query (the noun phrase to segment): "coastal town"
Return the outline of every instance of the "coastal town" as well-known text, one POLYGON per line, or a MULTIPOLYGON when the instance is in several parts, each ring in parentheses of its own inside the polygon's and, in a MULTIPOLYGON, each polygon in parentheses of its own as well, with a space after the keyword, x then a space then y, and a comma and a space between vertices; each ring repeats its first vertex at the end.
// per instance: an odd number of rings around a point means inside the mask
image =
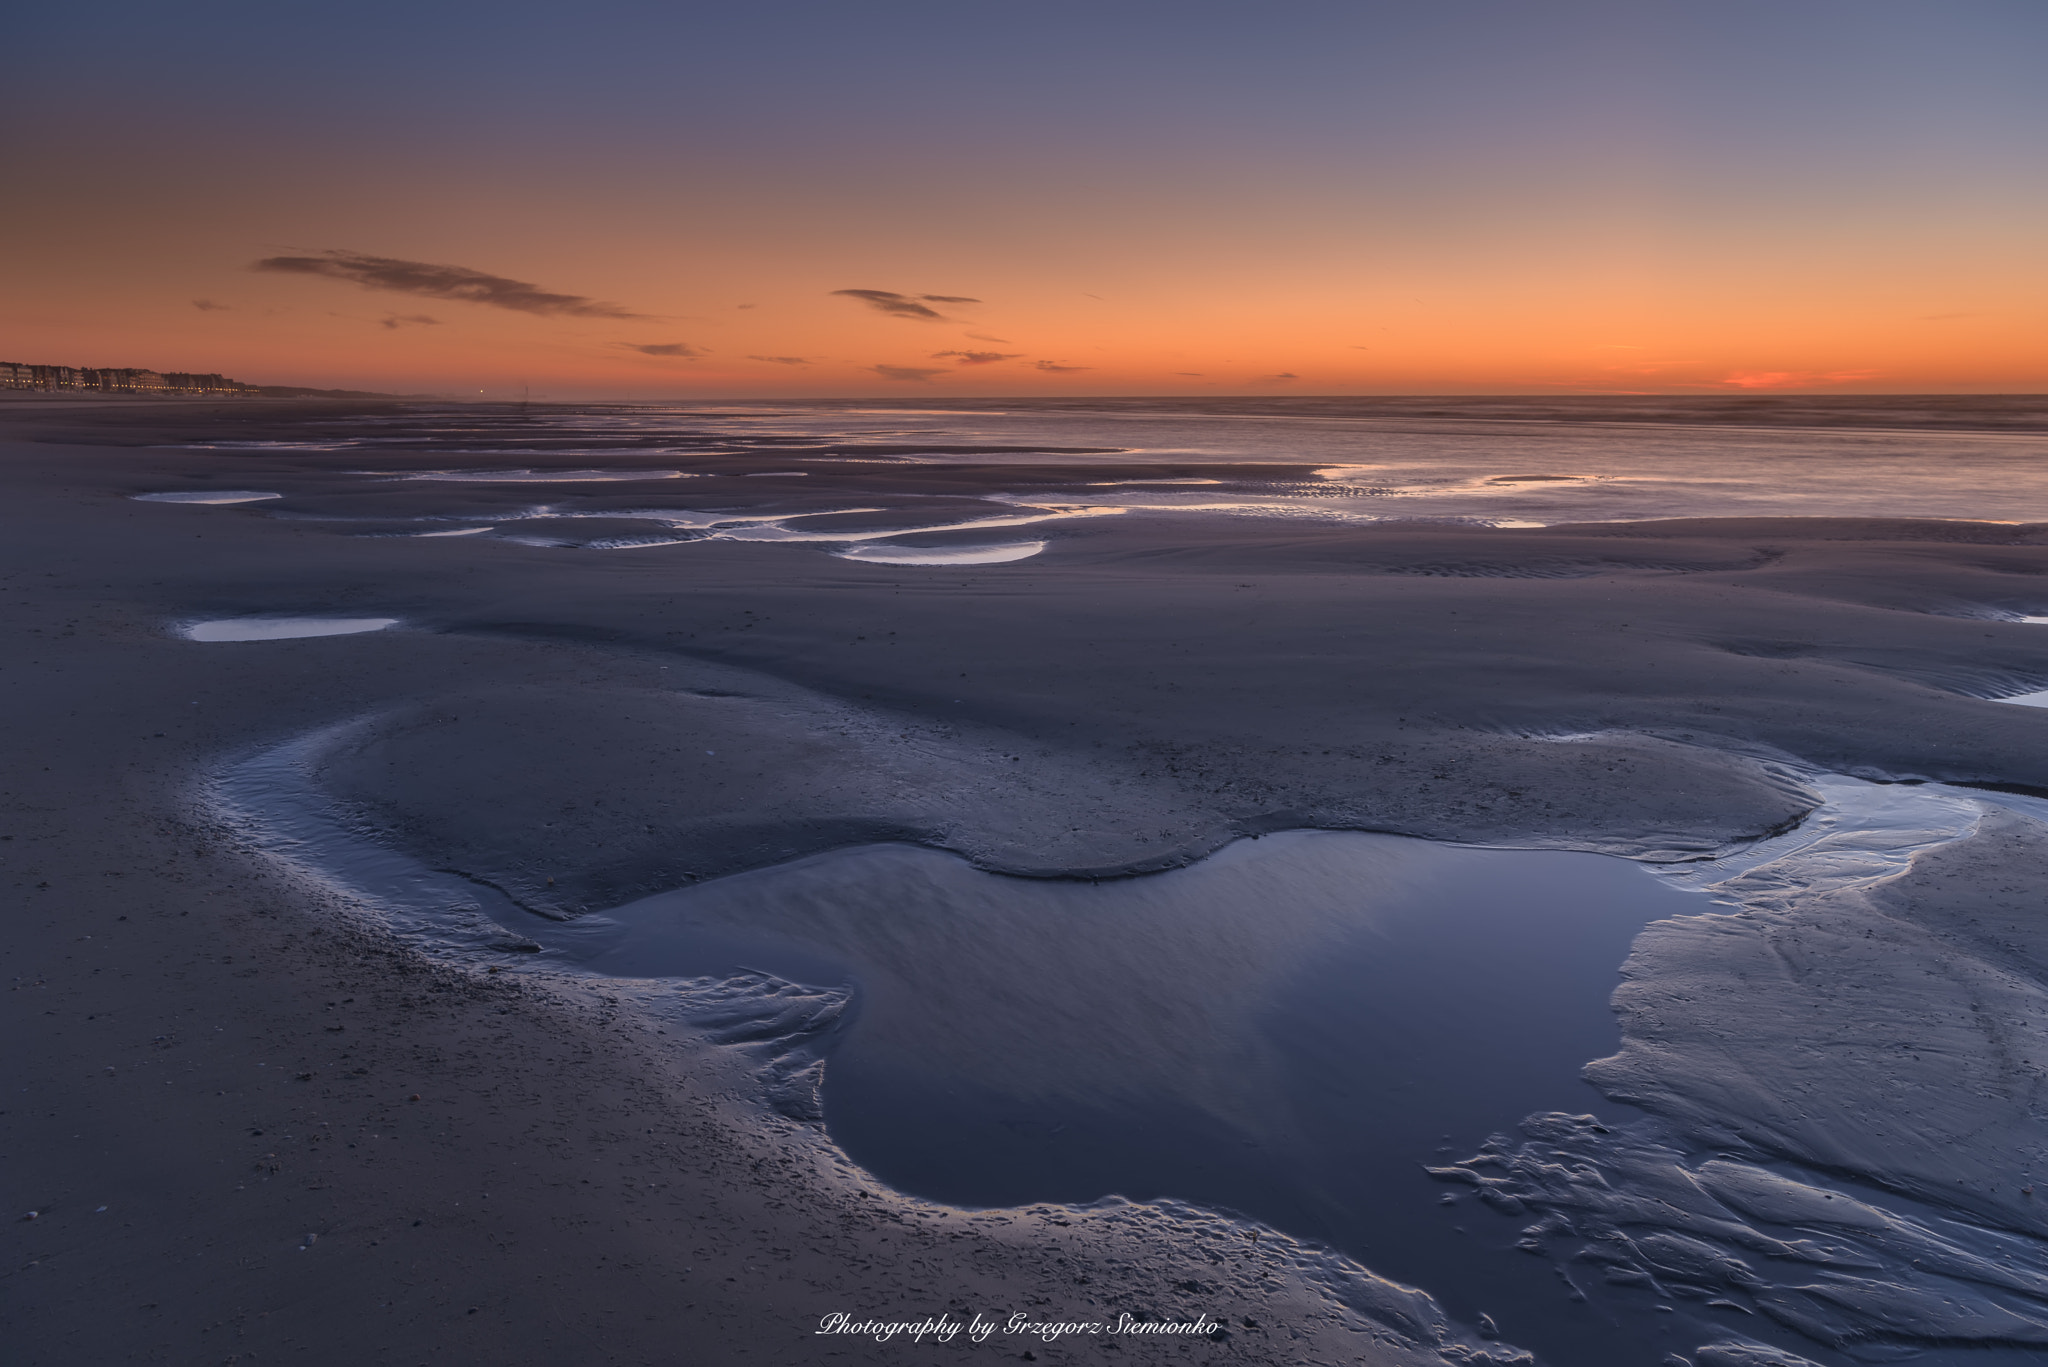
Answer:
POLYGON ((146 395, 258 395, 263 389, 212 373, 159 372, 140 368, 98 368, 32 364, 0 361, 0 390, 82 391, 146 395))

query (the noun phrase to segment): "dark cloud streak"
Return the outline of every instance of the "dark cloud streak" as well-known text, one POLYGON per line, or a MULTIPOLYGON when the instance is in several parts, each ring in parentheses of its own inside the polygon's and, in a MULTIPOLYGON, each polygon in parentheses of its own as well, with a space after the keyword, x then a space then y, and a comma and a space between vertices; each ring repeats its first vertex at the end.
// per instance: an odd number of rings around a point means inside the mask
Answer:
POLYGON ((957 358, 960 365, 980 365, 996 363, 1012 359, 1018 359, 1023 353, 1000 353, 989 351, 947 350, 931 354, 934 359, 949 358, 957 358))
POLYGON ((890 315, 928 321, 942 320, 943 315, 915 301, 911 297, 887 291, 859 289, 832 290, 833 295, 858 299, 879 311, 890 315))
POLYGON ((582 296, 543 291, 537 285, 463 267, 410 261, 342 250, 327 250, 316 255, 267 257, 252 264, 251 269, 264 272, 309 275, 344 281, 365 288, 461 301, 542 316, 622 318, 646 317, 618 305, 582 296))
POLYGON ((948 374, 943 368, 922 368, 906 367, 883 364, 877 364, 867 368, 885 379, 908 382, 927 381, 936 376, 948 374))
POLYGON ((913 296, 890 291, 863 289, 842 289, 829 292, 836 296, 855 298, 886 314, 923 321, 944 321, 944 315, 926 306, 927 303, 972 304, 982 302, 971 297, 928 294, 913 296))
POLYGON ((622 347, 653 357, 679 357, 692 359, 708 354, 705 350, 685 343, 648 344, 618 343, 622 347))

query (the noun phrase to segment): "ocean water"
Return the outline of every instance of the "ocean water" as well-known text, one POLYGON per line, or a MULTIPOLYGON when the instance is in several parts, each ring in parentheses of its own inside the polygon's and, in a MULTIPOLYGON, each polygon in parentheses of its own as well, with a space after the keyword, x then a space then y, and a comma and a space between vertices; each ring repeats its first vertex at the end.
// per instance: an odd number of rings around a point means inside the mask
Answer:
MULTIPOLYGON (((288 496, 265 509, 278 517, 396 523, 378 534, 526 536, 517 522, 592 517, 641 523, 641 533, 544 542, 604 550, 734 539, 850 545, 860 540, 964 535, 1118 515, 1183 515, 1356 524, 1417 520, 1520 526, 1675 518, 1789 516, 1973 519, 2009 523, 2048 522, 2048 403, 2041 400, 1662 401, 1208 400, 1005 401, 998 406, 852 403, 417 407, 370 417, 310 417, 263 439, 207 443, 247 479, 254 467, 288 496)), ((188 502, 231 496, 196 490, 165 496, 188 502)))

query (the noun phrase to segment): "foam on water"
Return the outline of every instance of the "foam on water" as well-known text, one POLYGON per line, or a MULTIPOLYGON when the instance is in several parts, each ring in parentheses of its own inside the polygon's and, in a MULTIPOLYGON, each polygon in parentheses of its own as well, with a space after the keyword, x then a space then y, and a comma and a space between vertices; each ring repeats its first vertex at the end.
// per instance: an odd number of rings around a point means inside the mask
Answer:
POLYGON ((964 547, 927 548, 873 544, 862 545, 831 552, 840 558, 865 562, 894 565, 970 565, 1008 563, 1032 557, 1043 551, 1049 543, 1043 540, 999 545, 964 547))
POLYGON ((224 505, 280 499, 283 495, 273 492, 237 490, 222 491, 183 491, 144 493, 131 496, 133 500, 166 503, 212 505, 224 505))
POLYGON ((382 630, 398 624, 399 618, 246 617, 189 623, 177 628, 177 634, 188 640, 203 642, 233 642, 264 641, 367 633, 382 630))

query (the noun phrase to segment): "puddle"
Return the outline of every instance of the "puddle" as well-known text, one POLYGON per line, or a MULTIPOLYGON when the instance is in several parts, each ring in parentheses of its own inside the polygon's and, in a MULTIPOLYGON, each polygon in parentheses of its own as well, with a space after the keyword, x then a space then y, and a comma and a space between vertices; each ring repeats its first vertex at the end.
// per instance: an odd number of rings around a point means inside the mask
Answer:
POLYGON ((614 470, 594 469, 560 470, 508 469, 504 470, 446 470, 394 473, 386 473, 389 478, 412 481, 483 483, 560 483, 627 482, 650 480, 666 480, 692 477, 679 470, 614 470))
POLYGON ((889 565, 971 565, 1009 563, 1034 556, 1043 551, 1049 543, 1043 540, 1011 544, 969 547, 923 548, 868 544, 832 552, 838 558, 889 565))
POLYGON ((1996 699, 1992 701, 2030 707, 2048 707, 2048 690, 2044 690, 1996 699))
POLYGON ((265 641, 365 633, 382 630, 397 624, 400 619, 384 618, 246 617, 185 624, 176 633, 188 640, 203 642, 265 641))
POLYGON ((755 525, 741 526, 738 519, 716 525, 707 539, 739 541, 845 543, 876 541, 905 535, 978 530, 1027 525, 1054 520, 1090 518, 1119 515, 1127 511, 1120 506, 1019 504, 1025 511, 1013 516, 984 517, 912 528, 897 527, 868 531, 817 531, 783 525, 803 517, 840 515, 844 513, 883 511, 875 509, 832 510, 773 518, 746 519, 755 525))
POLYGON ((223 505, 278 499, 283 496, 275 492, 236 490, 221 491, 186 491, 143 493, 131 496, 132 500, 184 504, 223 505))
POLYGON ((1601 855, 1460 848, 1385 834, 1299 831, 1239 842, 1187 869, 1099 883, 991 875, 947 853, 897 844, 850 849, 653 897, 577 923, 573 957, 595 972, 632 977, 728 976, 749 968, 820 986, 853 983, 858 1012, 832 1050, 823 1099, 830 1133, 862 1165, 907 1192, 964 1206, 1167 1196, 1233 1209, 1342 1247, 1384 1273, 1411 1278, 1426 1269, 1413 1250, 1443 1239, 1438 1187, 1421 1171, 1447 1135, 1482 1136, 1537 1108, 1612 1109, 1578 1077, 1582 1065, 1620 1042, 1607 1000, 1634 935, 1651 919, 1715 909, 1707 897, 1671 886, 1635 863, 1601 855))

